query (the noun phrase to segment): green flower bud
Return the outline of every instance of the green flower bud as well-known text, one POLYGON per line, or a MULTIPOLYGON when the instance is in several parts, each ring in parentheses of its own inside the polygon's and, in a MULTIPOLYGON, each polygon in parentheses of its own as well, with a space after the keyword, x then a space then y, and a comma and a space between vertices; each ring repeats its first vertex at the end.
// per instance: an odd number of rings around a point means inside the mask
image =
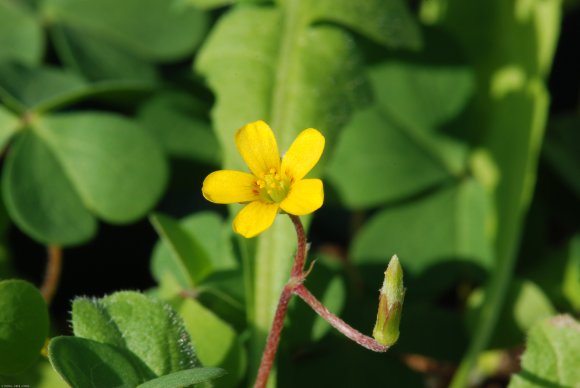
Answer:
POLYGON ((374 339, 380 344, 386 346, 392 346, 397 340, 399 336, 399 326, 405 291, 403 284, 403 272, 399 262, 398 258, 395 254, 391 259, 389 264, 385 272, 385 279, 380 290, 379 305, 377 319, 373 332, 374 339))

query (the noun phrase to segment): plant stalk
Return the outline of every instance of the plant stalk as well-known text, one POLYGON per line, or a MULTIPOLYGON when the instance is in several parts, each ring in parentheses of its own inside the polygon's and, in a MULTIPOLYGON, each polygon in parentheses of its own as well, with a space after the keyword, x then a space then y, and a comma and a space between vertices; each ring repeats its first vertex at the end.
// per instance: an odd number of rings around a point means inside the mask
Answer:
POLYGON ((293 293, 299 296, 303 300, 317 313, 323 318, 332 326, 347 337, 363 347, 376 352, 386 352, 390 347, 379 344, 374 338, 365 335, 353 328, 341 319, 329 311, 303 284, 300 284, 293 289, 293 293))
POLYGON ((303 226, 299 218, 293 215, 289 215, 295 228, 297 236, 297 249, 291 273, 291 278, 284 287, 281 294, 271 328, 262 357, 254 388, 262 388, 266 387, 271 369, 274 363, 285 318, 293 289, 304 280, 304 275, 303 271, 306 254, 306 238, 303 226))
POLYGON ((60 246, 56 245, 49 245, 47 248, 47 264, 45 276, 41 289, 41 292, 48 306, 51 303, 57 290, 59 284, 62 267, 62 250, 60 246))

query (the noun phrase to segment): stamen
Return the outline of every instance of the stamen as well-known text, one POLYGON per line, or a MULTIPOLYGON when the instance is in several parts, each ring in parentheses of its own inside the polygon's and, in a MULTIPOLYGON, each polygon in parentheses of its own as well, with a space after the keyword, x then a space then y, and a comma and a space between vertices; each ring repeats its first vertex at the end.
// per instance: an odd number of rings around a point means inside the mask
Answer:
POLYGON ((288 176, 280 171, 279 173, 275 168, 270 168, 266 174, 259 174, 263 179, 257 179, 255 183, 259 189, 262 197, 266 202, 280 203, 286 197, 291 185, 288 176))

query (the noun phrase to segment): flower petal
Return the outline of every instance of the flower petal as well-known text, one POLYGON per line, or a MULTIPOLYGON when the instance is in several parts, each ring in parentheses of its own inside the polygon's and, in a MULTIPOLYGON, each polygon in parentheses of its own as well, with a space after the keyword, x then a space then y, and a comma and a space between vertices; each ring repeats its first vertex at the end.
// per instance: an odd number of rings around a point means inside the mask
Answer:
POLYGON ((253 175, 239 171, 225 170, 219 170, 208 175, 203 182, 202 193, 207 200, 216 203, 225 204, 249 202, 255 200, 259 197, 259 193, 255 185, 256 179, 253 175))
POLYGON ((280 167, 280 156, 276 140, 270 127, 265 122, 260 120, 246 125, 238 130, 235 137, 237 147, 242 157, 254 175, 261 178, 263 174, 267 174, 273 167, 277 172, 280 167))
POLYGON ((245 206, 236 216, 233 222, 233 228, 235 232, 247 238, 254 237, 268 228, 272 225, 277 214, 278 213, 279 205, 275 203, 270 204, 259 201, 254 201, 245 206))
POLYGON ((292 144, 284 156, 282 162, 282 171, 288 176, 297 181, 303 178, 316 164, 322 155, 325 143, 325 138, 317 129, 310 128, 301 132, 292 144))
POLYGON ((280 203, 280 207, 287 213, 295 215, 305 215, 313 212, 322 206, 324 199, 323 182, 319 179, 305 179, 294 183, 287 197, 280 203))

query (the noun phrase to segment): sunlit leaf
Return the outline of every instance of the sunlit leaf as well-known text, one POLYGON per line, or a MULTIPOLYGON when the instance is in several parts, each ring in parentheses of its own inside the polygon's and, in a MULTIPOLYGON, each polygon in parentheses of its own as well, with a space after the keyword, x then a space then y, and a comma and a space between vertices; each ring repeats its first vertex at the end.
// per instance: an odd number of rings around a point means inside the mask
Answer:
POLYGON ((100 113, 70 113, 37 118, 18 138, 8 156, 3 176, 3 193, 9 213, 19 227, 39 241, 64 244, 76 244, 87 240, 96 232, 96 217, 114 223, 125 223, 135 221, 154 205, 159 198, 166 182, 166 164, 161 152, 151 139, 132 122, 118 116, 100 113))

